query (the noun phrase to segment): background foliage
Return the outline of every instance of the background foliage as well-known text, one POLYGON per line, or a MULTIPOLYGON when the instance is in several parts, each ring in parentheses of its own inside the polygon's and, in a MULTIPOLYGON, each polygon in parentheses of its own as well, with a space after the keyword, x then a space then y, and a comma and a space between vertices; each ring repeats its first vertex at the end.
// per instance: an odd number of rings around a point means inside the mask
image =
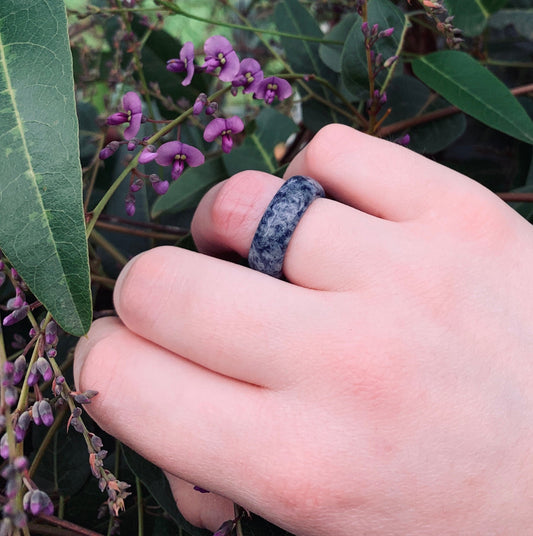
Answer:
MULTIPOLYGON (((70 370, 76 337, 87 332, 92 318, 111 313, 113 282, 127 259, 139 252, 163 243, 195 248, 187 231, 194 209, 204 193, 216 183, 243 169, 257 169, 280 175, 289 161, 322 126, 336 121, 384 138, 405 143, 412 149, 465 174, 497 192, 530 221, 533 217, 533 76, 533 9, 530 0, 367 1, 231 0, 194 1, 67 0, 1 0, 0 9, 0 247, 3 253, 1 298, 4 303, 22 289, 31 299, 27 318, 3 330, 1 411, 10 451, 4 469, 23 453, 30 459, 31 480, 50 496, 56 508, 55 516, 37 515, 24 531, 37 534, 109 534, 204 534, 181 518, 161 470, 99 430, 84 413, 82 426, 66 428, 66 420, 78 417, 70 370), (229 154, 201 138, 205 121, 199 117, 180 123, 180 138, 207 153, 206 164, 189 169, 160 197, 147 185, 135 194, 135 215, 126 216, 124 205, 137 159, 122 144, 112 157, 102 161, 97 156, 109 142, 122 140, 121 127, 105 125, 105 118, 115 112, 127 90, 142 95, 144 115, 155 120, 173 120, 191 107, 200 92, 210 95, 224 87, 217 78, 197 72, 190 86, 181 86, 182 77, 166 70, 166 60, 177 57, 184 41, 193 41, 200 60, 204 39, 215 34, 228 37, 241 57, 258 58, 266 75, 280 74, 294 86, 292 98, 271 104, 222 91, 218 111, 225 116, 239 114, 246 124, 229 154), (11 409, 5 399, 10 388, 6 365, 38 347, 52 316, 62 329, 56 355, 48 356, 55 378, 67 378, 59 387, 46 381, 31 392, 24 383, 18 386, 18 404, 11 409), (21 414, 44 395, 54 405, 55 423, 51 428, 32 425, 24 441, 14 444, 13 427, 21 414), (107 471, 132 485, 121 516, 110 515, 98 486, 110 489, 107 471), (93 433, 101 437, 108 453, 101 468, 90 467, 88 456, 101 451, 90 444, 93 433), (377 40, 370 49, 362 27, 364 22, 395 31, 377 40), (397 57, 388 68, 379 69, 387 59, 397 57)), ((243 516, 238 529, 245 534, 283 534, 281 530, 258 518, 243 516)), ((168 181, 170 171, 151 162, 143 169, 168 181)), ((146 122, 138 137, 154 137, 160 126, 146 122)), ((12 498, 4 491, 3 504, 12 498)))

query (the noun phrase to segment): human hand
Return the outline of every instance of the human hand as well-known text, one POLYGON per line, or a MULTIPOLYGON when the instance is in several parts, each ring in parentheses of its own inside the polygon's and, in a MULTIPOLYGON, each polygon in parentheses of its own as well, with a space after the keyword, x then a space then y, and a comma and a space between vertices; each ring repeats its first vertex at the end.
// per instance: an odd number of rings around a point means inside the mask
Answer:
POLYGON ((533 534, 533 418, 533 329, 533 289, 529 267, 533 264, 533 232, 529 224, 479 184, 401 147, 337 125, 325 127, 291 164, 285 176, 300 174, 318 179, 332 199, 317 199, 305 213, 290 242, 284 264, 285 282, 218 258, 233 252, 246 257, 258 221, 282 180, 257 172, 244 172, 215 187, 204 197, 193 220, 193 236, 204 255, 166 246, 138 255, 121 274, 115 290, 115 304, 120 319, 99 319, 77 349, 75 372, 77 388, 100 391, 86 410, 106 430, 165 470, 181 511, 194 523, 213 529, 232 516, 231 500, 298 535, 444 535, 533 534), (213 491, 210 495, 197 493, 189 482, 213 491))

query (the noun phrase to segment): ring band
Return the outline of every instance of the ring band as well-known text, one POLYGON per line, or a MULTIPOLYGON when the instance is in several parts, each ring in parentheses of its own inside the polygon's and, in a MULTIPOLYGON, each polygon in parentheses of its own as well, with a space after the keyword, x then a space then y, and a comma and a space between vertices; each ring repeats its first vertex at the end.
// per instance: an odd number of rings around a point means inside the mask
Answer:
POLYGON ((293 176, 284 183, 277 192, 262 216, 252 241, 249 252, 248 261, 250 267, 265 274, 278 278, 282 277, 282 269, 285 253, 291 238, 300 220, 307 209, 316 198, 324 197, 325 193, 321 185, 313 179, 303 176, 293 176))

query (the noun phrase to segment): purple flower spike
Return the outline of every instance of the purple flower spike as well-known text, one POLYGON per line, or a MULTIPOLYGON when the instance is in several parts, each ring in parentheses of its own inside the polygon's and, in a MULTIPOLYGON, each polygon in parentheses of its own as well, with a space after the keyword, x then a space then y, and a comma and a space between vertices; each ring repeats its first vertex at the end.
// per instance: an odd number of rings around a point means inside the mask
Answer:
POLYGON ((124 123, 130 123, 123 133, 126 140, 130 140, 136 136, 140 128, 142 120, 142 103, 140 97, 134 92, 127 92, 122 99, 122 106, 125 112, 120 112, 113 114, 107 118, 107 125, 118 125, 124 123))
POLYGON ((239 59, 230 42, 224 36, 216 35, 207 39, 204 44, 205 61, 202 67, 207 72, 212 72, 220 66, 220 71, 218 76, 221 81, 227 82, 231 82, 235 77, 239 71, 239 59))
POLYGON ((183 173, 185 164, 194 167, 204 164, 205 158, 201 151, 194 147, 183 143, 179 141, 173 141, 162 144, 157 151, 157 155, 156 162, 163 166, 167 166, 172 165, 172 170, 171 174, 172 180, 176 180, 183 173))
POLYGON ((254 92, 259 84, 264 78, 263 72, 259 63, 254 58, 244 58, 240 64, 239 72, 235 79, 231 82, 233 87, 243 87, 243 94, 254 92))
POLYGON ((190 84, 194 73, 194 46, 192 42, 188 41, 183 46, 180 51, 180 59, 171 59, 167 61, 167 70, 174 72, 187 72, 186 78, 182 81, 182 85, 186 86, 190 84))
POLYGON ((280 102, 292 95, 292 89, 290 84, 285 80, 274 76, 265 79, 260 82, 254 94, 254 98, 259 99, 263 99, 267 104, 271 104, 276 96, 280 102))
POLYGON ((212 120, 206 127, 203 134, 204 139, 209 142, 214 141, 218 136, 222 136, 222 148, 225 153, 230 153, 233 143, 232 134, 239 133, 244 129, 244 125, 241 119, 237 116, 233 116, 227 119, 217 118, 212 120))

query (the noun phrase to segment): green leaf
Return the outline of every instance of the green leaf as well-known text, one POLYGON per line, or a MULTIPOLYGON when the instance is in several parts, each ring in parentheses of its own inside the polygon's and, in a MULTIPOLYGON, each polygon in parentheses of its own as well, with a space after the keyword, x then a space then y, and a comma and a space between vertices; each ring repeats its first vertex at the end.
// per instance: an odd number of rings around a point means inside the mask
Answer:
MULTIPOLYGON (((294 72, 301 74, 313 74, 330 81, 331 83, 336 84, 336 77, 334 72, 322 62, 319 56, 319 47, 323 34, 316 20, 298 0, 284 0, 276 5, 275 14, 276 27, 280 31, 297 35, 303 35, 316 38, 317 42, 292 38, 282 37, 281 41, 289 64, 294 72)), ((341 122, 339 114, 326 105, 314 99, 304 101, 302 108, 305 124, 314 131, 322 125, 322 121, 317 121, 316 116, 323 116, 327 118, 326 122, 341 122)), ((310 81, 304 85, 324 100, 328 100, 330 96, 329 92, 321 83, 310 81)))
POLYGON ((533 40, 533 8, 529 9, 511 9, 501 10, 494 14, 489 20, 489 26, 495 28, 502 29, 508 26, 513 26, 519 35, 529 40, 533 40))
POLYGON ((68 41, 66 14, 63 3, 56 0, 44 0, 37 2, 21 2, 17 0, 2 0, 0 10, 0 212, 2 219, 0 230, 0 247, 36 296, 45 306, 65 331, 80 336, 88 331, 92 316, 88 259, 82 201, 82 185, 71 56, 68 41))
MULTIPOLYGON (((341 59, 342 67, 342 79, 347 89, 357 95, 361 95, 361 88, 367 95, 369 86, 367 61, 364 37, 361 30, 362 19, 357 17, 352 28, 347 36, 341 59)), ((379 39, 373 47, 374 52, 383 54, 384 60, 396 54, 400 46, 400 42, 407 20, 403 12, 388 0, 372 0, 368 5, 368 22, 370 27, 377 23, 380 31, 392 27, 396 30, 390 37, 379 39)), ((386 75, 384 70, 377 78, 377 84, 380 88, 386 75)))
POLYGON ((479 35, 484 30, 490 15, 505 5, 508 0, 445 0, 451 14, 455 17, 453 22, 454 26, 461 29, 465 35, 470 37, 479 35))
POLYGON ((183 174, 178 180, 171 182, 168 192, 162 196, 158 197, 154 203, 151 210, 151 214, 154 219, 165 213, 176 213, 196 206, 205 192, 210 188, 228 176, 221 157, 208 160, 201 166, 194 168, 187 168, 183 174))
POLYGON ((251 169, 273 173, 277 170, 278 166, 274 156, 274 147, 279 143, 284 142, 296 131, 297 127, 291 119, 272 108, 264 108, 256 119, 256 129, 252 134, 248 135, 242 145, 223 157, 228 173, 232 175, 240 171, 251 169))
POLYGON ((457 107, 486 125, 528 143, 533 143, 533 122, 524 109, 503 83, 489 71, 468 55, 462 52, 449 50, 434 53, 420 58, 412 62, 413 71, 422 81, 457 107))
MULTIPOLYGON (((427 87, 414 77, 401 75, 393 78, 387 90, 387 108, 392 109, 383 125, 387 125, 405 120, 436 110, 449 106, 448 102, 441 98, 434 99, 427 87)), ((434 154, 444 149, 451 144, 464 133, 466 126, 466 119, 464 114, 458 113, 408 129, 410 140, 408 147, 413 150, 425 154, 434 154)), ((395 136, 403 135, 399 133, 395 136)))
MULTIPOLYGON (((322 61, 331 69, 340 74, 342 68, 341 55, 342 57, 343 44, 326 44, 324 43, 319 45, 319 55, 322 61)), ((344 43, 351 29, 354 25, 358 17, 356 13, 348 13, 339 23, 334 26, 330 32, 326 35, 326 39, 330 41, 337 41, 344 43)))

